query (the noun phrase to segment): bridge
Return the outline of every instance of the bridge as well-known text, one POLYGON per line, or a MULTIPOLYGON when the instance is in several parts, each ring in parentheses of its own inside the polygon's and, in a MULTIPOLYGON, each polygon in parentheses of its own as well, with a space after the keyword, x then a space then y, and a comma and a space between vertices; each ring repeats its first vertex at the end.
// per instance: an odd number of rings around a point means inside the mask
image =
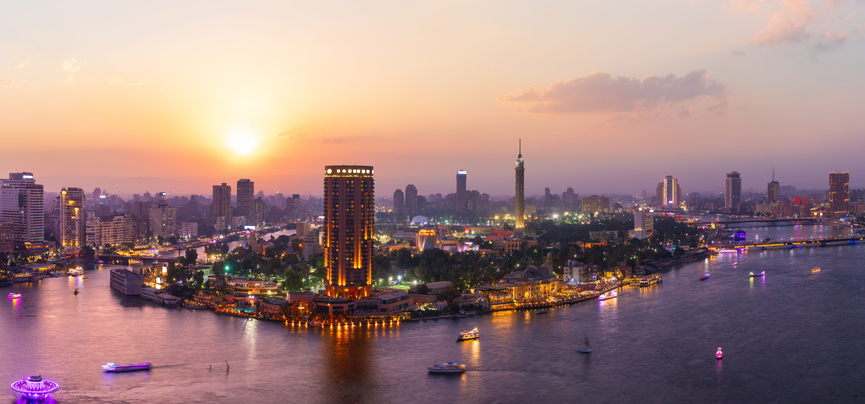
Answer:
POLYGON ((725 221, 721 221, 705 222, 701 221, 693 222, 683 222, 683 223, 699 227, 704 226, 727 227, 733 226, 742 227, 741 224, 757 224, 757 226, 748 226, 750 227, 773 226, 791 226, 805 224, 810 224, 837 223, 829 219, 807 218, 775 218, 777 219, 747 218, 749 219, 744 219, 725 221))
POLYGON ((829 238, 782 242, 776 242, 760 243, 737 245, 736 248, 743 248, 747 250, 785 249, 801 248, 808 247, 816 247, 840 245, 845 245, 850 244, 859 245, 861 241, 865 241, 865 236, 855 236, 851 237, 829 238))
POLYGON ((100 254, 97 258, 107 264, 116 264, 129 265, 130 260, 135 260, 140 261, 146 265, 151 265, 155 263, 167 263, 175 258, 173 258, 146 256, 134 256, 114 254, 100 254))

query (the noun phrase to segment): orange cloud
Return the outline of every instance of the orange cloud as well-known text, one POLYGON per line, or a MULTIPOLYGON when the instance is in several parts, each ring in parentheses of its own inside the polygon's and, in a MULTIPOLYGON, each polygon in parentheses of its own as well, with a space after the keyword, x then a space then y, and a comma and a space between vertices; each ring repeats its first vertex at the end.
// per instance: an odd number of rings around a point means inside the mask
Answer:
POLYGON ((810 35, 806 29, 809 23, 813 21, 817 13, 815 9, 811 8, 807 0, 781 0, 781 9, 772 14, 766 27, 759 33, 753 37, 753 41, 757 43, 766 44, 784 42, 800 42, 805 39, 810 35))
POLYGON ((848 32, 842 30, 837 32, 833 34, 831 30, 827 30, 822 36, 819 41, 815 45, 815 49, 822 51, 825 51, 834 49, 844 45, 849 38, 848 32))
POLYGON ((725 111, 728 104, 726 85, 710 78, 704 70, 695 70, 680 78, 672 74, 663 77, 651 75, 642 79, 625 77, 614 77, 607 73, 595 72, 588 75, 554 83, 543 89, 532 86, 528 90, 512 92, 498 98, 499 102, 529 104, 524 112, 563 114, 578 113, 646 111, 655 109, 664 104, 670 105, 697 99, 709 99, 710 103, 709 110, 721 114, 725 111))

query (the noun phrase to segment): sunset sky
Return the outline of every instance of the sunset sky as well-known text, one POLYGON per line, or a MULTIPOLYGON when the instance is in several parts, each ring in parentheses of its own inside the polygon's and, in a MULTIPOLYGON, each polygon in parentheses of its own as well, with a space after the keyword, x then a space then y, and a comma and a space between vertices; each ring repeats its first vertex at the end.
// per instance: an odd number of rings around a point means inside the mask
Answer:
POLYGON ((678 176, 683 192, 722 191, 726 171, 741 171, 744 188, 765 189, 774 163, 778 182, 800 188, 828 188, 828 171, 851 171, 851 188, 864 187, 865 0, 601 1, 396 1, 243 2, 239 1, 31 1, 6 3, 0 16, 0 126, 3 149, 0 173, 32 171, 49 192, 68 185, 119 192, 211 193, 211 185, 249 177, 266 192, 321 194, 324 164, 375 165, 378 196, 414 182, 421 194, 454 192, 456 170, 468 170, 468 188, 495 195, 512 193, 518 139, 523 138, 527 194, 541 194, 546 185, 559 194, 570 185, 579 194, 651 192, 664 175, 678 176))

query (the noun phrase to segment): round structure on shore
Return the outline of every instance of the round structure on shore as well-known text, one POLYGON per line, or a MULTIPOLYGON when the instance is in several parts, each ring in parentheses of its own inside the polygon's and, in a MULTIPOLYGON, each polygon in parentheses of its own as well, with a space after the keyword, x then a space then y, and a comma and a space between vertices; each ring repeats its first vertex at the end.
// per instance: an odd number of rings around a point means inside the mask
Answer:
POLYGON ((29 376, 31 377, 12 383, 11 388, 22 395, 24 398, 40 400, 46 398, 48 394, 55 392, 59 389, 59 385, 55 382, 43 379, 41 376, 29 376))

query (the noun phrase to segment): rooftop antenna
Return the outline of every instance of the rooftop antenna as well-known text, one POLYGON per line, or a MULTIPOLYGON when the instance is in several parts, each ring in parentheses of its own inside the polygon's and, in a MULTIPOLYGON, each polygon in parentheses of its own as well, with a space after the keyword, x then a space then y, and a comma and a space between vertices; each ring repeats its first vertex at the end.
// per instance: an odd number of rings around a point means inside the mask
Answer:
POLYGON ((773 163, 772 170, 772 182, 775 182, 775 176, 774 165, 773 163))
POLYGON ((519 139, 519 148, 518 157, 521 157, 521 139, 519 139))

